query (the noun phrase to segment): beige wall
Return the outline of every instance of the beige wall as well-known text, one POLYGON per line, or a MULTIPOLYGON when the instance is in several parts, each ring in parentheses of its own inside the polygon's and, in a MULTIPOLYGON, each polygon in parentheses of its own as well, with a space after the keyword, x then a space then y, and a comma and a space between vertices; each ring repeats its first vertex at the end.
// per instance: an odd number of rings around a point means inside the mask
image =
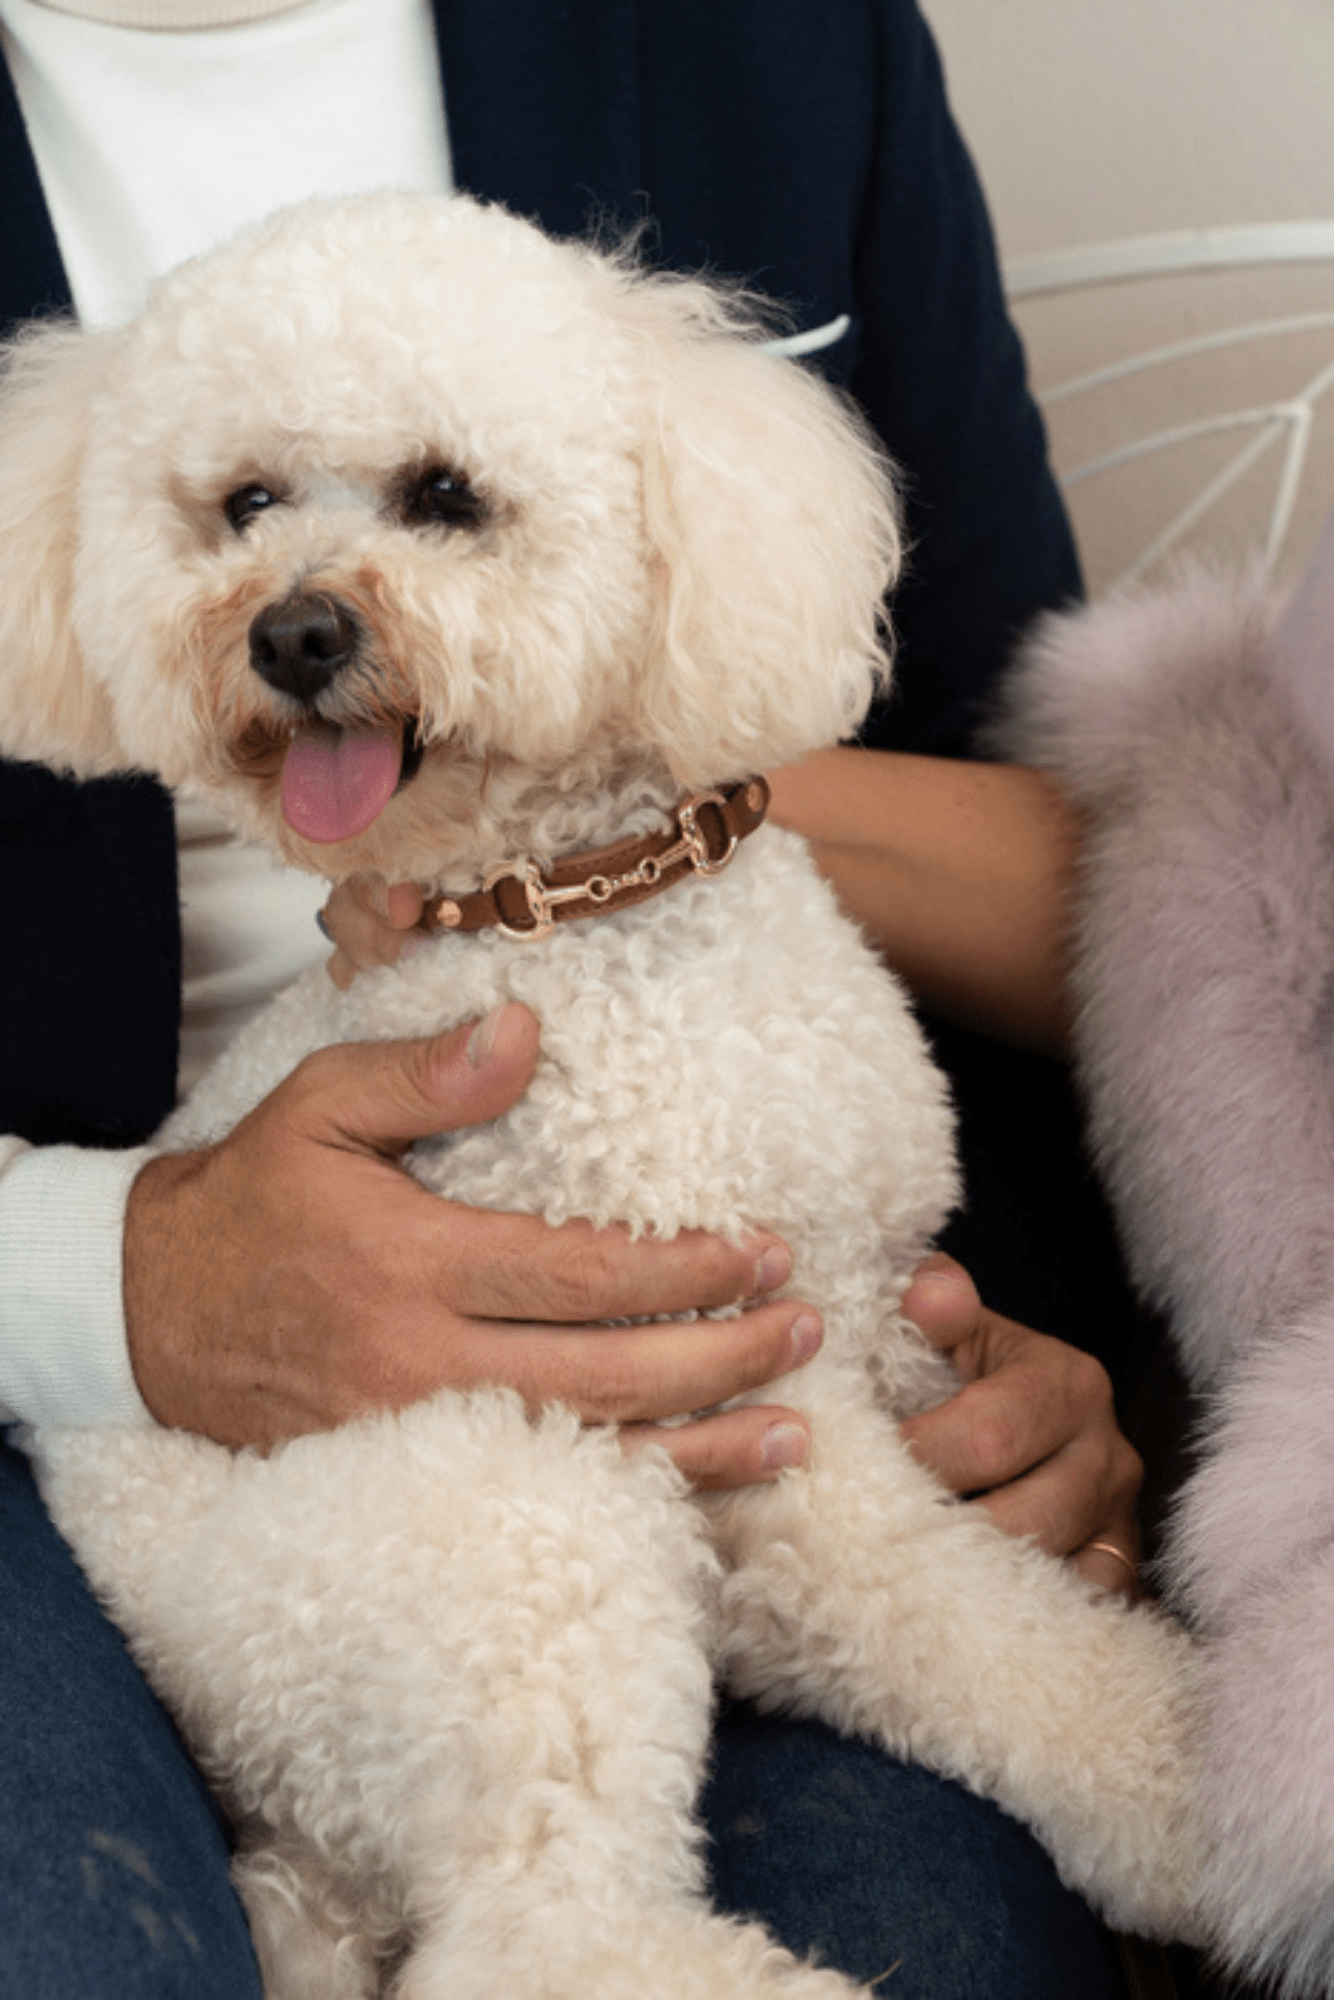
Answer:
POLYGON ((1005 252, 1012 255, 1103 235, 1317 214, 1334 217, 1334 0, 923 0, 943 52, 956 111, 984 170, 1005 252))
MULTIPOLYGON (((955 110, 981 168, 1006 261, 1066 246, 1161 231, 1334 216, 1334 0, 922 0, 944 55, 955 110)), ((1039 389, 1138 348, 1221 325, 1334 308, 1334 271, 1286 268, 1257 275, 1162 280, 1017 308, 1039 389)), ((1293 396, 1334 354, 1334 331, 1286 337, 1225 357, 1180 364, 1143 382, 1051 412, 1054 453, 1063 470, 1129 435, 1192 416, 1293 396)), ((1107 476, 1072 496, 1071 503, 1094 581, 1109 581, 1238 444, 1235 434, 1107 476)), ((1262 539, 1277 480, 1278 454, 1271 451, 1230 498, 1191 534, 1193 543, 1233 555, 1262 539)), ((1285 560, 1299 559, 1334 488, 1334 397, 1316 428, 1302 505, 1285 560)))

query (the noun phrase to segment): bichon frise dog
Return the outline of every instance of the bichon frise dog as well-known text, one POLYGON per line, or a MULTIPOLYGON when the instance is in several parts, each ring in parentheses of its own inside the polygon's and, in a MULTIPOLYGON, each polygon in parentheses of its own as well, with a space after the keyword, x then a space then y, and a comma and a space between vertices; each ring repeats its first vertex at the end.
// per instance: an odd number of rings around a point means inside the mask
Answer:
POLYGON ((299 209, 171 276, 123 333, 48 332, 16 348, 0 423, 0 745, 85 775, 142 767, 221 806, 241 830, 332 881, 366 869, 435 886, 442 928, 431 946, 339 993, 317 968, 246 1034, 162 1135, 171 1148, 210 1141, 322 1043, 435 1032, 518 998, 541 1017, 542 1059, 528 1096, 495 1124, 416 1147, 411 1171, 453 1199, 655 1231, 779 1229, 827 1329, 822 1353, 778 1392, 811 1415, 810 1468, 761 1488, 700 1498, 658 1452, 624 1458, 614 1435, 500 1392, 449 1394, 260 1455, 165 1431, 45 1432, 35 1447, 54 1513, 236 1820, 241 1883, 272 1995, 395 1994, 415 2000, 849 1994, 854 1988, 706 1908, 693 1800, 706 1756, 714 1676, 767 1705, 821 1717, 982 1790, 1033 1827, 1072 1882, 1123 1928, 1160 1933, 1188 1928, 1198 1837, 1186 1805, 1192 1736, 1191 1649, 1175 1626, 1102 1593, 947 1495, 905 1448, 894 1419, 948 1393, 947 1372, 896 1312, 907 1279, 956 1196, 947 1098, 900 992, 836 907, 798 839, 765 826, 759 771, 848 734, 882 673, 881 606, 899 556, 891 479, 854 419, 820 384, 764 349, 737 303, 472 204, 390 196, 299 209))
POLYGON ((1206 1405, 1204 1452, 1174 1521, 1166 1562, 1178 1598, 1203 1635, 1201 1811, 1212 1832, 1200 1903, 1213 1939, 1228 1959, 1287 1995, 1334 1995, 1334 997, 1334 712, 1329 671, 1334 612, 1334 523, 1304 582, 1286 604, 1261 574, 1232 578, 1197 567, 1164 591, 1124 597, 1045 627, 1016 676, 1000 740, 1010 752, 1050 770, 1085 810, 1087 830, 1076 967, 1079 1056, 1096 1144, 1137 1283, 1169 1320, 1188 1377, 1206 1405))

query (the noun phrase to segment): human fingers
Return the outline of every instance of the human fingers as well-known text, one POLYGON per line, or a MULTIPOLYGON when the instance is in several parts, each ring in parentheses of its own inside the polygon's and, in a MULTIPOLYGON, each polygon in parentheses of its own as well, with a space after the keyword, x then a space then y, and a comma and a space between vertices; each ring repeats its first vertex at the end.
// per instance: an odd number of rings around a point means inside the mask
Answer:
POLYGON ((455 1377, 477 1382, 500 1381, 517 1390, 532 1408, 555 1400, 575 1409, 587 1423, 657 1423, 707 1409, 760 1388, 803 1366, 820 1347, 823 1332, 817 1315, 800 1301, 784 1298, 725 1319, 700 1319, 611 1326, 538 1326, 471 1320, 450 1334, 455 1377))
MULTIPOLYGON (((684 1232, 670 1240, 632 1239, 627 1230, 575 1221, 556 1231, 536 1217, 447 1205, 450 1221, 427 1195, 431 1222, 458 1237, 458 1218, 465 1218, 466 1241, 441 1242, 440 1269, 452 1311, 473 1319, 569 1323, 648 1317, 719 1308, 779 1289, 791 1273, 791 1255, 770 1232, 753 1232, 736 1245, 701 1231, 684 1232)), ((538 1024, 529 1009, 512 1002, 464 1031, 424 1040, 328 1049, 302 1064, 280 1093, 285 1113, 311 1141, 395 1158, 416 1138, 487 1121, 509 1106, 531 1079, 538 1048, 538 1024)))
POLYGON ((904 1309, 942 1351, 948 1353, 965 1382, 958 1394, 903 1427, 918 1454, 954 1492, 982 1498, 1001 1526, 1014 1533, 1033 1536, 1055 1554, 1070 1554, 1097 1530, 1133 1532, 1133 1509, 1142 1474, 1140 1460, 1118 1427, 1109 1378, 1095 1358, 987 1310, 968 1277, 952 1260, 935 1257, 922 1267, 905 1297, 904 1309))
POLYGON ((135 1179, 127 1205, 122 1262, 123 1298, 131 1364, 148 1407, 160 1421, 232 1443, 259 1443, 336 1423, 358 1409, 413 1400, 444 1379, 422 1370, 423 1335, 443 1312, 433 1282, 438 1256, 467 1258, 466 1231, 458 1223, 440 1242, 438 1216, 447 1209, 400 1171, 397 1156, 412 1138, 495 1117, 527 1087, 537 1055, 537 1025, 526 1009, 515 1007, 431 1041, 329 1049, 307 1060, 222 1141, 191 1153, 154 1158, 135 1179))
POLYGON ((695 1229, 666 1239, 633 1236, 620 1224, 597 1228, 579 1219, 553 1229, 538 1217, 488 1210, 467 1210, 468 1253, 452 1262, 448 1279, 451 1303, 460 1313, 481 1321, 590 1325, 623 1320, 651 1320, 698 1311, 716 1311, 775 1293, 791 1275, 792 1257, 781 1240, 760 1231, 750 1234, 737 1244, 695 1229))
POLYGON ((1089 1581, 1108 1591, 1126 1596, 1135 1602, 1141 1594, 1138 1561, 1139 1540, 1137 1527, 1133 1520, 1120 1528, 1106 1528, 1071 1557, 1072 1565, 1089 1581))
POLYGON ((387 884, 381 876, 351 876, 333 888, 321 914, 321 925, 336 947, 327 969, 335 984, 345 990, 357 972, 375 965, 393 963, 417 941, 412 934, 422 914, 424 902, 422 891, 412 883, 387 884))
POLYGON ((361 967, 339 948, 334 951, 326 961, 325 968, 328 976, 340 991, 348 990, 361 967))
POLYGON ((1109 1588, 1127 1587, 1127 1565, 1088 1545, 1098 1539, 1119 1549, 1132 1564, 1139 1549, 1135 1505, 1142 1477, 1142 1463, 1111 1417, 1100 1418, 1027 1470, 1007 1478, 1005 1469, 1027 1458, 1048 1429, 1025 1407, 1016 1408, 1004 1384, 1008 1407, 998 1413, 977 1414, 977 1406, 993 1385, 973 1384, 938 1409, 903 1426, 917 1452, 956 1491, 977 1501, 1007 1533, 1031 1538, 1053 1555, 1070 1557, 1080 1572, 1109 1588))
POLYGON ((255 1146, 236 1153, 220 1148, 152 1161, 131 1189, 124 1263, 127 1332, 132 1366, 148 1407, 163 1424, 200 1432, 230 1446, 258 1445, 332 1426, 371 1409, 401 1407, 445 1388, 507 1386, 534 1408, 562 1401, 589 1423, 657 1422, 728 1401, 791 1372, 819 1345, 819 1322, 796 1299, 773 1300, 730 1318, 613 1326, 516 1323, 461 1314, 449 1301, 449 1277, 467 1258, 478 1214, 427 1194, 388 1163, 355 1155, 304 1160, 287 1147, 272 1161, 255 1146))
MULTIPOLYGON (((1143 1467, 1133 1447, 1117 1431, 1109 1435, 1083 1435, 1019 1478, 978 1496, 999 1526, 1012 1534, 1032 1537, 1051 1554, 1078 1558, 1090 1542, 1100 1539, 1110 1542, 1133 1561, 1139 1552, 1135 1508, 1143 1467)), ((1101 1581, 1102 1563, 1095 1561, 1093 1566, 1101 1581)))
POLYGON ((1105 1499, 1120 1493, 1129 1479, 1138 1484, 1137 1459, 1118 1428, 1109 1382, 1096 1360, 1062 1343, 1018 1329, 1028 1337, 991 1356, 991 1373, 966 1383, 957 1394, 930 1411, 908 1420, 902 1428, 920 1455, 952 1491, 970 1496, 1006 1487, 1053 1460, 1071 1458, 1077 1470, 1094 1477, 1105 1499))
POLYGON ((258 1115, 275 1119, 294 1136, 322 1146, 339 1147, 382 1158, 398 1158, 415 1140, 489 1121, 511 1106, 527 1087, 537 1062, 540 1029, 529 1008, 510 1002, 481 1019, 440 1035, 407 1040, 329 1046, 306 1058, 260 1108, 258 1115))
POLYGON ((942 1251, 932 1251, 918 1264, 902 1301, 901 1310, 936 1350, 950 1358, 965 1379, 981 1372, 973 1361, 973 1351, 987 1315, 972 1279, 962 1265, 942 1251))
POLYGON ((123 1268, 129 1356, 146 1402, 159 1420, 233 1444, 261 1444, 334 1424, 365 1409, 403 1405, 445 1386, 468 1388, 490 1381, 517 1388, 533 1406, 563 1398, 596 1422, 678 1415, 747 1391, 797 1365, 792 1330, 803 1311, 785 1299, 730 1320, 683 1326, 607 1327, 587 1323, 729 1305, 779 1287, 792 1261, 777 1238, 758 1236, 738 1246, 699 1236, 670 1243, 632 1243, 624 1231, 553 1230, 534 1217, 471 1210, 428 1193, 399 1169, 398 1154, 413 1137, 495 1117, 524 1089, 537 1054, 537 1024, 525 1008, 514 1007, 434 1041, 334 1048, 309 1059, 218 1145, 151 1161, 135 1180, 127 1212, 123 1268))
POLYGON ((773 1406, 749 1405, 680 1425, 641 1424, 622 1427, 621 1445, 632 1452, 650 1444, 666 1450, 685 1477, 700 1491, 725 1490, 775 1480, 783 1469, 803 1464, 809 1451, 809 1428, 805 1419, 794 1411, 773 1406))
POLYGON ((970 1495, 1014 1481, 1069 1446, 1080 1441, 1123 1475, 1130 1451, 1117 1427, 1110 1379, 1096 1358, 1062 1341, 1038 1333, 985 1307, 964 1270, 937 1252, 920 1266, 904 1298, 903 1310, 938 1350, 947 1354, 964 1382, 959 1394, 903 1426, 919 1452, 952 1490, 970 1495))

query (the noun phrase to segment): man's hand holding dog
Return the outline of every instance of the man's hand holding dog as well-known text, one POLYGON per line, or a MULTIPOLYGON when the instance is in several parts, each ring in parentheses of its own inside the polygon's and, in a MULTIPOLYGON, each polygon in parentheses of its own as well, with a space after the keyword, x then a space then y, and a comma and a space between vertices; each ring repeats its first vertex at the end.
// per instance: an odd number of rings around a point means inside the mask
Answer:
POLYGON ((1119 1591, 1133 1586, 1138 1537, 1135 1507, 1144 1467, 1117 1425, 1109 1376, 1094 1356, 987 1310, 963 1267, 937 1252, 920 1265, 903 1303, 903 1311, 956 1367, 965 1384, 958 1395, 902 1426, 916 1453, 954 1492, 976 1498, 1009 1533, 1031 1536, 1050 1553, 1067 1557, 1090 1580, 1119 1591))
POLYGON ((749 1407, 663 1431, 656 1421, 717 1403, 783 1375, 817 1350, 821 1335, 817 1314, 795 1299, 763 1300, 789 1277, 792 1260, 777 1238, 761 1235, 740 1249, 696 1232, 662 1244, 572 1224, 555 1231, 534 1217, 461 1208, 421 1189, 397 1163, 414 1138, 495 1118, 527 1088, 537 1056, 538 1025, 527 1009, 512 1005, 483 1022, 431 1040, 326 1049, 306 1062, 217 1146, 152 1161, 134 1183, 126 1221, 124 1290, 131 1359, 142 1396, 157 1419, 239 1447, 329 1427, 365 1409, 406 1405, 443 1386, 511 1385, 533 1406, 561 1399, 591 1421, 618 1421, 630 1446, 650 1438, 667 1445, 684 1472, 701 1487, 749 1483, 805 1456, 805 1421, 792 1411, 749 1407), (759 1299, 737 1318, 696 1322, 606 1327, 600 1321, 719 1307, 759 1299))
MULTIPOLYGON (((1141 1461, 1118 1427, 1107 1372, 1087 1353, 1004 1318, 983 1305, 966 1271, 945 1256, 927 1258, 904 1301, 905 1312, 956 1365, 965 1384, 959 1395, 904 1427, 917 1454, 952 1490, 980 1501, 1007 1532, 1032 1536, 1051 1553, 1067 1557, 1090 1580, 1120 1591, 1133 1586, 1138 1540, 1135 1505, 1142 1477, 1141 1461)), ((326 913, 338 947, 329 965, 330 976, 342 987, 369 964, 394 962, 417 936, 424 898, 413 885, 366 880, 347 883, 335 891, 326 913)), ((755 1437, 747 1436, 732 1453, 725 1433, 694 1425, 673 1435, 692 1449, 724 1451, 717 1477, 700 1483, 738 1484, 755 1461, 755 1437)), ((792 1413, 772 1411, 771 1449, 787 1438, 795 1455, 804 1441, 803 1422, 792 1413)))

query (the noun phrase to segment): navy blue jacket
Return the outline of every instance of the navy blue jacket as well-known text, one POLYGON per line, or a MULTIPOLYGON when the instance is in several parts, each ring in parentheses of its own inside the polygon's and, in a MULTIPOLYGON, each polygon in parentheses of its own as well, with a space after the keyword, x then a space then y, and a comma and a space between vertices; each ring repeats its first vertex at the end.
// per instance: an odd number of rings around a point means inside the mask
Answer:
MULTIPOLYGON (((913 0, 435 0, 451 149, 458 183, 566 233, 642 226, 646 254, 671 267, 735 274, 783 301, 800 327, 849 315, 850 331, 818 364, 853 390, 906 473, 912 573, 894 608, 900 643, 897 691, 867 727, 871 743, 959 752, 1017 631, 1036 611, 1077 593, 1077 566, 1000 292, 988 222, 974 175, 950 118, 935 50, 913 0)), ((130 1143, 151 1129, 172 1102, 180 968, 169 804, 146 780, 70 787, 31 767, 0 767, 0 909, 8 945, 0 971, 0 1126, 43 1142, 130 1143)), ((0 65, 1 322, 68 303, 68 291, 15 100, 0 65)), ((1012 1307, 1049 1322, 1052 1312, 1012 1295, 1012 1307)), ((1012 1169, 981 1169, 1002 1180, 1013 1208, 1012 1169)))

